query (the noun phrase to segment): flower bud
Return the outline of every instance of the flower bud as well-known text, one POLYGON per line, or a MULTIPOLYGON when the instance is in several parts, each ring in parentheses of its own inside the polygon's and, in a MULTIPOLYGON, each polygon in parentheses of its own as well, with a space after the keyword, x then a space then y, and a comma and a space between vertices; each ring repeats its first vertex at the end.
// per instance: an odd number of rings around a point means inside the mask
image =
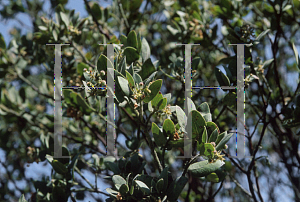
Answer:
POLYGON ((105 71, 103 70, 101 70, 100 73, 101 76, 105 76, 105 71))

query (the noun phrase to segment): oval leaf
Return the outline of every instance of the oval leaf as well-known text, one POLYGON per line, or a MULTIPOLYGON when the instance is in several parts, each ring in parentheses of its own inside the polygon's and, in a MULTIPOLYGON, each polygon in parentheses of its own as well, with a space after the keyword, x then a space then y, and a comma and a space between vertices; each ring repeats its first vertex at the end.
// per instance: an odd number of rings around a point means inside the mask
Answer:
POLYGON ((174 134, 175 134, 175 126, 172 120, 168 119, 167 118, 164 122, 163 127, 163 133, 166 137, 171 136, 174 134))
POLYGON ((150 83, 149 90, 152 92, 148 94, 148 95, 142 100, 146 103, 150 102, 159 92, 161 88, 162 84, 162 80, 161 79, 154 81, 151 85, 150 83))
POLYGON ((208 160, 204 160, 206 161, 201 161, 193 164, 189 166, 188 170, 191 172, 192 176, 197 177, 203 177, 215 171, 219 168, 224 164, 224 162, 220 160, 214 161, 216 162, 209 163, 208 160))
POLYGON ((138 180, 135 180, 135 181, 137 185, 144 193, 149 194, 150 194, 150 190, 148 186, 143 182, 138 180))
POLYGON ((228 77, 219 69, 217 68, 215 68, 215 73, 217 80, 218 81, 220 86, 230 86, 230 82, 228 77))

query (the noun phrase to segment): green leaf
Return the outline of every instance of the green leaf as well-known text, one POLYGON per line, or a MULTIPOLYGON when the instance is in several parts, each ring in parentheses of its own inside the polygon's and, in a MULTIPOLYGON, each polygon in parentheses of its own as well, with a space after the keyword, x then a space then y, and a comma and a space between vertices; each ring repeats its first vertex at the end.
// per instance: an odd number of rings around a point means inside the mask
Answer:
POLYGON ((203 131, 202 138, 202 142, 207 143, 208 137, 207 131, 205 126, 203 131))
POLYGON ((119 190, 120 194, 123 196, 127 194, 129 190, 129 188, 127 184, 122 184, 119 190))
POLYGON ((142 44, 141 46, 142 41, 141 43, 141 37, 139 32, 137 35, 137 50, 140 55, 141 55, 141 48, 142 44))
POLYGON ((230 162, 225 162, 225 165, 216 170, 215 172, 217 175, 219 179, 218 183, 219 182, 220 182, 224 180, 227 174, 226 171, 226 166, 229 167, 230 171, 232 169, 230 168, 231 166, 230 162))
POLYGON ((149 59, 151 54, 150 47, 146 39, 144 38, 143 37, 141 47, 142 60, 143 64, 147 59, 149 59))
POLYGON ((126 47, 124 50, 124 55, 125 53, 127 63, 130 64, 133 62, 134 62, 139 59, 139 53, 136 51, 138 50, 132 47, 126 47))
POLYGON ((156 189, 159 194, 163 189, 164 187, 164 180, 165 179, 161 178, 157 181, 156 185, 156 189))
POLYGON ((216 148, 217 151, 219 151, 223 149, 225 145, 229 140, 233 134, 234 133, 229 133, 228 135, 226 131, 224 133, 226 134, 224 136, 217 145, 216 148))
POLYGON ((161 131, 157 125, 153 122, 152 125, 152 132, 155 142, 157 145, 158 146, 160 147, 165 145, 167 140, 166 138, 161 131))
POLYGON ((167 25, 167 29, 171 32, 171 34, 175 36, 178 32, 179 34, 179 31, 171 26, 169 25, 167 25))
POLYGON ((137 11, 140 7, 143 1, 144 0, 134 0, 130 1, 130 11, 133 13, 137 11))
POLYGON ((137 180, 144 182, 148 187, 151 187, 151 182, 153 178, 154 177, 152 177, 149 175, 140 174, 134 179, 137 180))
POLYGON ((209 106, 207 102, 202 103, 199 107, 199 110, 201 114, 206 121, 207 122, 208 122, 212 121, 212 117, 210 111, 209 106))
MULTIPOLYGON (((175 140, 173 140, 169 141, 168 146, 170 146, 172 148, 182 148, 186 145, 184 145, 184 140, 182 137, 181 139, 175 140)), ((192 142, 188 142, 188 147, 191 143, 192 142)))
POLYGON ((218 81, 220 86, 230 86, 230 82, 228 78, 220 69, 216 68, 215 69, 215 73, 217 80, 218 81))
POLYGON ((81 112, 82 111, 84 114, 89 115, 91 112, 95 111, 92 107, 91 108, 89 104, 87 104, 87 103, 82 97, 80 94, 76 93, 75 92, 76 96, 77 104, 79 107, 81 112))
POLYGON ((102 16, 102 11, 99 5, 97 4, 99 3, 94 3, 91 9, 93 14, 97 20, 101 20, 102 16))
POLYGON ((125 76, 126 75, 125 70, 126 72, 126 57, 123 57, 121 61, 118 66, 117 71, 118 71, 123 75, 125 76))
POLYGON ((271 30, 269 29, 268 29, 264 31, 260 34, 259 35, 255 40, 255 42, 257 42, 271 30))
POLYGON ((109 168, 115 175, 119 174, 121 172, 119 168, 116 164, 116 163, 108 161, 103 163, 105 164, 105 166, 109 168))
POLYGON ((4 49, 2 50, 6 49, 6 44, 3 36, 0 32, 0 49, 4 49))
POLYGON ((298 51, 294 44, 295 43, 292 44, 295 56, 296 60, 296 63, 299 69, 300 69, 300 57, 298 53, 298 51))
POLYGON ((163 99, 163 95, 161 94, 157 94, 153 99, 151 102, 151 106, 154 108, 158 108, 159 106, 158 107, 159 102, 163 99))
POLYGON ((178 123, 180 126, 180 127, 184 128, 186 127, 187 119, 187 118, 184 111, 178 106, 176 106, 176 114, 178 122, 178 123))
POLYGON ((149 58, 143 63, 141 71, 139 73, 141 77, 143 80, 147 79, 150 75, 156 71, 156 70, 150 58, 149 58))
POLYGON ((128 81, 128 85, 131 87, 134 87, 135 85, 134 79, 133 78, 131 74, 127 71, 126 72, 126 77, 128 81))
POLYGON ((217 146, 218 144, 218 143, 226 136, 224 135, 228 133, 226 132, 222 132, 224 133, 219 134, 217 139, 215 143, 216 143, 217 146))
POLYGON ((154 110, 152 106, 152 103, 150 101, 148 104, 148 110, 151 112, 155 111, 154 110))
POLYGON ((229 107, 233 107, 236 108, 237 102, 237 97, 235 92, 229 92, 223 99, 223 104, 229 106, 229 107))
POLYGON ((268 60, 263 63, 263 69, 267 68, 273 61, 275 59, 271 58, 273 59, 268 60))
POLYGON ((122 90, 126 96, 129 96, 130 92, 129 85, 128 87, 128 82, 125 78, 118 76, 117 79, 118 77, 118 81, 122 90))
POLYGON ((127 37, 125 35, 121 35, 120 37, 121 45, 122 43, 125 48, 127 45, 127 37))
POLYGON ((159 110, 160 110, 164 109, 167 105, 167 99, 165 98, 164 97, 162 101, 160 101, 159 106, 159 110))
POLYGON ((232 74, 228 67, 227 67, 223 65, 224 70, 226 71, 226 76, 230 79, 228 80, 232 80, 232 74))
POLYGON ((132 47, 136 49, 138 49, 138 44, 136 32, 133 30, 131 31, 130 32, 127 37, 127 45, 132 47))
POLYGON ((211 173, 207 176, 206 177, 206 178, 208 181, 216 183, 219 182, 219 178, 217 174, 215 173, 211 173))
POLYGON ((70 160, 70 153, 67 147, 63 146, 60 148, 58 149, 62 151, 57 151, 60 152, 61 152, 62 156, 69 156, 66 158, 55 158, 53 159, 57 160, 63 164, 67 166, 69 164, 70 160))
POLYGON ((137 138, 136 137, 132 137, 130 140, 128 139, 125 141, 126 145, 129 149, 134 150, 138 148, 139 146, 139 142, 137 138))
POLYGON ((117 196, 118 192, 119 191, 114 190, 111 188, 106 188, 106 191, 110 194, 114 196, 117 196))
POLYGON ((157 71, 154 72, 145 80, 144 85, 148 85, 151 81, 152 82, 156 75, 157 71))
POLYGON ((207 102, 202 103, 199 107, 199 111, 205 113, 210 113, 210 109, 209 106, 207 102))
POLYGON ((129 191, 130 195, 133 195, 134 191, 134 186, 132 185, 130 189, 130 193, 129 191))
POLYGON ((218 131, 217 127, 211 134, 209 138, 209 141, 207 142, 215 142, 216 141, 219 134, 218 131))
POLYGON ((65 191, 65 188, 62 186, 60 186, 54 185, 52 191, 53 202, 54 201, 59 202, 63 202, 67 201, 68 197, 65 191))
POLYGON ((230 71, 232 75, 232 81, 235 81, 237 76, 237 56, 234 56, 234 57, 230 59, 228 66, 228 68, 230 71))
POLYGON ((81 76, 83 76, 83 72, 85 71, 83 71, 86 67, 87 71, 89 68, 90 67, 86 64, 82 62, 80 62, 77 67, 77 73, 81 76))
POLYGON ((107 72, 107 68, 112 68, 114 67, 110 60, 105 56, 106 55, 101 54, 98 59, 97 64, 97 69, 99 73, 101 70, 102 70, 106 72, 107 72), (107 61, 109 61, 109 67, 107 67, 107 61))
POLYGON ((166 93, 168 94, 164 94, 163 97, 167 98, 167 104, 169 104, 171 100, 172 95, 170 94, 172 93, 166 93))
POLYGON ((205 125, 206 127, 206 122, 204 118, 199 111, 194 110, 189 114, 188 118, 188 122, 192 122, 192 137, 194 138, 198 136, 200 141, 201 139, 202 141, 202 136, 204 128, 205 125))
POLYGON ((175 126, 172 120, 170 119, 166 119, 163 124, 163 134, 167 137, 172 137, 175 133, 175 126))
POLYGON ((220 160, 214 161, 216 162, 209 163, 208 160, 204 160, 206 161, 201 161, 190 165, 188 169, 194 177, 203 177, 213 172, 214 172, 224 164, 224 162, 220 160))
POLYGON ((121 186, 121 185, 126 184, 126 180, 122 177, 119 175, 114 175, 112 178, 112 180, 117 190, 119 190, 121 186))
POLYGON ((143 182, 138 180, 135 180, 135 181, 137 185, 144 193, 149 194, 150 194, 150 190, 148 186, 143 182))
POLYGON ((164 96, 161 94, 157 94, 151 102, 151 106, 154 108, 159 109, 157 110, 161 110, 165 108, 167 104, 167 99, 162 97, 164 96))
POLYGON ((65 13, 61 12, 60 11, 60 16, 64 24, 65 24, 66 28, 68 27, 70 22, 69 23, 69 18, 65 13))
POLYGON ((73 91, 69 89, 63 89, 63 93, 64 99, 65 100, 67 104, 71 104, 72 102, 72 100, 70 94, 74 92, 75 91, 73 91))
POLYGON ((138 84, 143 81, 139 74, 135 73, 133 74, 133 78, 136 84, 137 83, 138 84))
POLYGON ((57 160, 54 159, 52 162, 52 166, 55 171, 56 172, 63 175, 67 173, 68 171, 67 167, 63 164, 57 160))
POLYGON ((168 171, 169 167, 167 166, 166 166, 161 173, 159 177, 160 180, 162 178, 164 182, 164 187, 162 191, 163 193, 167 190, 168 184, 168 171))
POLYGON ((197 145, 197 150, 201 153, 199 154, 203 156, 205 151, 205 149, 204 144, 206 143, 200 142, 198 140, 197 145))
POLYGON ((162 84, 162 80, 161 79, 154 81, 151 85, 150 83, 149 90, 152 92, 148 94, 148 95, 142 100, 146 103, 150 102, 159 92, 161 88, 162 84))
POLYGON ((18 201, 19 202, 27 202, 27 200, 25 198, 24 194, 22 194, 18 201))
POLYGON ((212 144, 210 143, 205 143, 204 146, 205 150, 204 151, 204 155, 210 159, 213 159, 214 155, 214 150, 215 150, 212 144))
POLYGON ((184 176, 182 176, 178 177, 175 181, 173 181, 168 189, 167 197, 168 197, 167 199, 172 202, 173 201, 177 201, 177 200, 185 186, 188 181, 188 178, 184 176))
POLYGON ((49 29, 47 27, 43 26, 38 26, 39 29, 43 31, 47 31, 49 29))

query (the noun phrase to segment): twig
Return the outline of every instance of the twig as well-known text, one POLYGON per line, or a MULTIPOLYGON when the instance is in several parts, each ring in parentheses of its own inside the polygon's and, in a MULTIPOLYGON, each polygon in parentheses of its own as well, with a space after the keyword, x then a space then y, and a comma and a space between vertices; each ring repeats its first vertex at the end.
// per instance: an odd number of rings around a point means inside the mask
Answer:
POLYGON ((84 177, 79 169, 75 166, 75 170, 81 177, 83 179, 90 185, 93 190, 95 190, 94 186, 89 182, 89 180, 84 177))
POLYGON ((212 195, 212 199, 215 198, 215 197, 217 194, 221 189, 223 185, 224 179, 221 183, 221 184, 216 192, 212 195))
POLYGON ((37 87, 27 79, 19 72, 18 72, 16 68, 15 67, 16 74, 17 72, 18 77, 30 86, 31 86, 33 90, 37 92, 37 93, 53 100, 54 100, 54 96, 52 96, 45 94, 39 91, 41 90, 37 89, 39 88, 37 87))
POLYGON ((119 10, 123 19, 124 19, 125 25, 127 29, 127 31, 128 31, 130 27, 129 28, 129 24, 124 12, 124 10, 120 1, 117 2, 119 10))
POLYGON ((102 27, 97 20, 90 7, 87 0, 84 0, 84 2, 87 8, 89 15, 90 13, 92 17, 94 22, 95 22, 100 33, 105 35, 105 36, 109 41, 111 38, 108 33, 104 32, 103 28, 102 27))
POLYGON ((94 192, 103 194, 107 196, 111 196, 110 195, 104 192, 99 190, 100 189, 92 189, 84 188, 81 188, 77 189, 71 189, 71 192, 82 192, 86 191, 90 192, 94 192))
POLYGON ((88 60, 83 54, 76 46, 76 45, 72 40, 70 44, 72 48, 73 47, 79 54, 83 59, 85 63, 86 63, 94 69, 95 69, 95 65, 94 65, 88 61, 88 60))
POLYGON ((187 172, 188 168, 197 158, 201 156, 199 153, 198 155, 197 155, 190 160, 190 161, 186 163, 184 170, 182 174, 182 176, 186 176, 185 175, 187 172))
POLYGON ((251 192, 250 194, 244 187, 243 189, 242 185, 236 180, 235 180, 233 176, 229 175, 232 181, 246 194, 250 197, 252 198, 251 192))
POLYGON ((149 3, 149 0, 147 0, 144 10, 145 10, 143 14, 141 15, 140 16, 140 17, 132 29, 133 30, 135 30, 137 26, 140 22, 143 16, 145 15, 147 7, 149 3))

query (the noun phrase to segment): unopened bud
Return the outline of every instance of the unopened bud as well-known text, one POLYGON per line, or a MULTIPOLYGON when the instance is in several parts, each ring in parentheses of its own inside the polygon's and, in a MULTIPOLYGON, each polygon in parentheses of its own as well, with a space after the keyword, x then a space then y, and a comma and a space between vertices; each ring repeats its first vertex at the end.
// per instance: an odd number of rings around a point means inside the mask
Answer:
POLYGON ((105 71, 103 70, 101 70, 100 73, 101 76, 105 76, 105 71))

